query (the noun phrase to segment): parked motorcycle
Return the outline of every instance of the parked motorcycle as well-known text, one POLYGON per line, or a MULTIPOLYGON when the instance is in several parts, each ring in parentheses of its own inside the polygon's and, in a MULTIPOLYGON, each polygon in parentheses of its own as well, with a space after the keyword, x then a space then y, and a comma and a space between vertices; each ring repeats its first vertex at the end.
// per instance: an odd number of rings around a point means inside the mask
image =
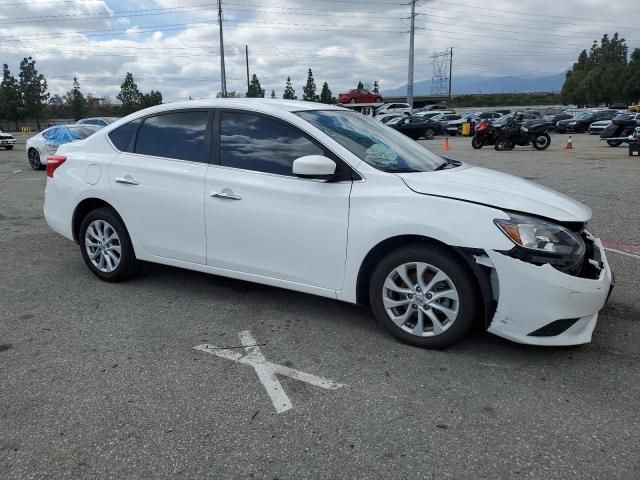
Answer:
POLYGON ((486 145, 495 145, 497 134, 501 127, 497 127, 488 120, 484 120, 476 125, 473 138, 471 144, 474 149, 480 149, 486 145))
POLYGON ((633 118, 622 118, 620 119, 614 119, 610 125, 600 134, 600 139, 605 140, 610 147, 619 147, 623 142, 628 141, 628 138, 633 135, 635 130, 638 125, 638 121, 633 118))
POLYGON ((551 139, 547 131, 549 126, 544 123, 529 125, 525 127, 512 119, 499 132, 496 139, 495 146, 496 150, 506 151, 513 150, 516 145, 523 146, 532 145, 535 150, 545 150, 550 146, 551 139))

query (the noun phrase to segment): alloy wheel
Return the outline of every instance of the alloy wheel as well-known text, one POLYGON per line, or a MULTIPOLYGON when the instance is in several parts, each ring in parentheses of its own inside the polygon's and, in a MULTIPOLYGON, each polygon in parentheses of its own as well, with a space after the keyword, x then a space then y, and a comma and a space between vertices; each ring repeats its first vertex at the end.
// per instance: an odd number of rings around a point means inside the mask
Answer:
POLYGON ((430 264, 419 262, 403 264, 395 268, 387 277, 383 286, 382 296, 384 307, 391 320, 400 328, 406 332, 419 337, 431 337, 439 335, 448 330, 454 323, 458 317, 459 309, 459 296, 458 291, 452 280, 446 273, 430 264))
POLYGON ((122 251, 120 239, 114 227, 104 220, 95 220, 89 224, 86 230, 84 241, 86 251, 91 262, 95 268, 104 273, 110 273, 117 269, 120 263, 122 251))
POLYGON ((31 149, 28 153, 28 159, 31 166, 34 170, 37 170, 41 168, 41 165, 39 153, 35 149, 31 149))

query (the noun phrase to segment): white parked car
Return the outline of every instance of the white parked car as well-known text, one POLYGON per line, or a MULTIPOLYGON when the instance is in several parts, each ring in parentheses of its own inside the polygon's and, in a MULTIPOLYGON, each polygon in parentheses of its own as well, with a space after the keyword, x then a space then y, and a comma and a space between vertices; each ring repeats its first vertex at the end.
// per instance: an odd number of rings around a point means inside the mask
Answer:
POLYGON ((396 114, 401 114, 405 113, 410 114, 412 113, 412 109, 408 104, 404 103, 389 103, 383 105, 376 110, 376 117, 378 116, 395 113, 396 114))
POLYGON ((13 149, 16 143, 16 140, 14 136, 10 134, 1 131, 0 129, 0 147, 4 147, 7 151, 13 149))
POLYGON ((79 125, 62 125, 50 127, 28 139, 26 143, 26 152, 29 163, 34 170, 42 170, 47 164, 47 159, 49 155, 55 154, 60 145, 86 138, 102 128, 101 126, 91 125, 79 125))
POLYGON ((589 133, 593 135, 597 134, 601 134, 608 126, 612 124, 612 120, 600 120, 602 121, 597 121, 593 123, 589 126, 589 133))
POLYGON ((391 128, 340 107, 296 101, 252 99, 223 99, 162 105, 139 111, 106 127, 85 140, 62 145, 48 163, 44 210, 46 221, 53 230, 80 244, 80 252, 89 269, 99 278, 113 283, 134 276, 142 260, 281 287, 354 303, 370 304, 378 321, 395 336, 413 345, 437 348, 457 343, 478 322, 491 333, 522 343, 542 345, 568 345, 589 342, 612 285, 612 275, 601 242, 583 229, 592 215, 589 208, 557 192, 510 175, 440 157, 391 128))

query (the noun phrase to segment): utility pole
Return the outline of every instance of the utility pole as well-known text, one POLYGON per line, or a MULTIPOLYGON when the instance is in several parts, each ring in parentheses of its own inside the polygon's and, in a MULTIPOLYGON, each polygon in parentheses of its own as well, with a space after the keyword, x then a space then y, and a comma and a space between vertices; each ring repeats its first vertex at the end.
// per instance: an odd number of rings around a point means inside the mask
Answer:
POLYGON ((411 18, 410 16, 411 24, 410 33, 409 56, 408 76, 407 89, 407 102, 413 111, 413 90, 414 68, 414 44, 415 22, 415 10, 416 0, 411 0, 411 18))
POLYGON ((222 19, 222 0, 218 0, 218 8, 219 30, 220 58, 221 60, 221 90, 222 96, 224 99, 227 95, 226 84, 225 64, 224 53, 223 32, 222 19))
POLYGON ((449 81, 448 96, 449 100, 451 100, 452 94, 452 67, 453 51, 453 47, 450 48, 449 77, 449 81))
POLYGON ((247 88, 247 92, 249 92, 250 84, 249 73, 249 69, 248 50, 248 45, 245 45, 246 65, 246 72, 247 88))

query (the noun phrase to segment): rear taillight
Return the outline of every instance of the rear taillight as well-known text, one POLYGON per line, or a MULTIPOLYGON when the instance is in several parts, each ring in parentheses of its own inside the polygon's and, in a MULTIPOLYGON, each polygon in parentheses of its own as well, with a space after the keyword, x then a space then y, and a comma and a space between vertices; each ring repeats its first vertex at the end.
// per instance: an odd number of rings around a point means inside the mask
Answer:
POLYGON ((47 158, 47 164, 46 169, 48 177, 53 178, 54 171, 66 161, 67 157, 59 155, 52 155, 47 158))

